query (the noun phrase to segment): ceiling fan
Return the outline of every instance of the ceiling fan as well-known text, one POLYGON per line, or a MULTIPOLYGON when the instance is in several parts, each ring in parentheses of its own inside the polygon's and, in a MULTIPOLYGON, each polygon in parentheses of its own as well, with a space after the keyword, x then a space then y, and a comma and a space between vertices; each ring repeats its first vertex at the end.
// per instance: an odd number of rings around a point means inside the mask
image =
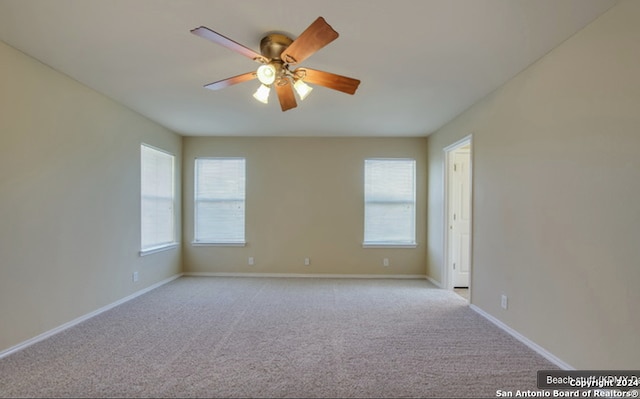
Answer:
POLYGON ((353 95, 360 84, 359 80, 327 72, 301 67, 291 70, 290 66, 298 64, 340 36, 322 17, 318 17, 295 41, 283 34, 275 33, 267 34, 260 42, 260 54, 226 37, 203 26, 193 29, 191 33, 223 46, 262 64, 256 71, 246 73, 205 85, 207 89, 216 90, 258 78, 261 84, 253 97, 264 103, 268 103, 268 97, 271 86, 275 87, 282 110, 284 112, 297 106, 294 89, 302 101, 312 89, 307 83, 319 85, 353 95))

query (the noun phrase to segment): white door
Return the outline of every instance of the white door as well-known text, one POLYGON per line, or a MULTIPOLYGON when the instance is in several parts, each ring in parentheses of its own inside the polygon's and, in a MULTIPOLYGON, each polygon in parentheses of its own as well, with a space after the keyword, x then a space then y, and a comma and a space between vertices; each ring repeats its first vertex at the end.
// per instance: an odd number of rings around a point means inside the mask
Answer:
POLYGON ((450 240, 450 260, 454 287, 469 287, 470 255, 471 197, 471 175, 470 171, 471 165, 470 148, 468 146, 455 150, 452 154, 452 161, 450 165, 452 178, 450 187, 451 191, 449 208, 450 240))

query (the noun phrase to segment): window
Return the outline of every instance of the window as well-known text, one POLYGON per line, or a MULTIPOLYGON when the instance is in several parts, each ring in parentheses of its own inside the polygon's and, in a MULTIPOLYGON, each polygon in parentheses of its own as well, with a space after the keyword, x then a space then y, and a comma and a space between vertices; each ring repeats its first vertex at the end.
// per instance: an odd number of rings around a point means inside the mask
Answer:
POLYGON ((175 213, 174 166, 174 156, 166 152, 142 144, 141 150, 141 255, 152 253, 158 250, 171 248, 177 245, 175 241, 175 213))
POLYGON ((415 159, 367 159, 365 163, 365 210, 364 233, 364 246, 400 246, 415 247, 415 159))
POLYGON ((195 160, 195 235, 194 244, 245 245, 245 158, 200 158, 195 160))

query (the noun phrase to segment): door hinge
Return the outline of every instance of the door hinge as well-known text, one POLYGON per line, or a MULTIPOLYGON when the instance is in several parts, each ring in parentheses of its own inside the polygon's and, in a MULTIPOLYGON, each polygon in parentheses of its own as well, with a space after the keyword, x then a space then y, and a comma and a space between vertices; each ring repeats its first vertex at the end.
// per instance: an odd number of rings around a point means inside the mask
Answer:
POLYGON ((454 164, 453 167, 454 172, 457 171, 457 164, 454 164))
POLYGON ((456 264, 454 261, 453 266, 453 270, 457 269, 456 268, 456 264))

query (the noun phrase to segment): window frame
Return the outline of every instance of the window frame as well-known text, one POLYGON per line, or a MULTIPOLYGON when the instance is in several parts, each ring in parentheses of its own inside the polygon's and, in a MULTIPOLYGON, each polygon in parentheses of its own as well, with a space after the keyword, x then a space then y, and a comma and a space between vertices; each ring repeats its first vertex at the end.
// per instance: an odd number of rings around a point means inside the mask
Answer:
POLYGON ((171 152, 142 142, 140 145, 140 205, 140 246, 139 256, 144 256, 163 251, 175 248, 180 244, 177 242, 176 217, 177 219, 176 210, 177 203, 176 198, 176 156, 171 152), (171 203, 171 226, 172 236, 170 241, 158 242, 145 247, 143 246, 145 241, 144 233, 143 220, 145 216, 144 205, 145 193, 143 192, 144 186, 144 159, 143 152, 145 149, 153 151, 169 156, 171 160, 171 197, 169 199, 171 203))
POLYGON ((193 207, 193 241, 191 242, 192 246, 215 246, 242 247, 246 246, 246 157, 196 157, 194 160, 194 168, 193 207), (198 233, 198 161, 205 161, 208 160, 216 160, 220 161, 225 160, 242 160, 243 162, 244 183, 243 192, 243 212, 242 239, 236 240, 198 240, 198 233))
MULTIPOLYGON (((417 229, 417 203, 416 199, 417 185, 417 161, 413 158, 367 158, 364 160, 363 183, 363 198, 364 202, 363 223, 363 248, 416 248, 418 244, 416 239, 417 229), (412 164, 412 175, 413 175, 411 200, 409 202, 412 206, 411 230, 412 240, 381 240, 377 241, 371 240, 367 240, 367 213, 368 203, 375 202, 367 199, 367 161, 404 162, 410 161, 412 164)), ((402 203, 408 201, 385 201, 390 203, 402 203)), ((379 203, 386 203, 383 201, 374 201, 379 203)))

